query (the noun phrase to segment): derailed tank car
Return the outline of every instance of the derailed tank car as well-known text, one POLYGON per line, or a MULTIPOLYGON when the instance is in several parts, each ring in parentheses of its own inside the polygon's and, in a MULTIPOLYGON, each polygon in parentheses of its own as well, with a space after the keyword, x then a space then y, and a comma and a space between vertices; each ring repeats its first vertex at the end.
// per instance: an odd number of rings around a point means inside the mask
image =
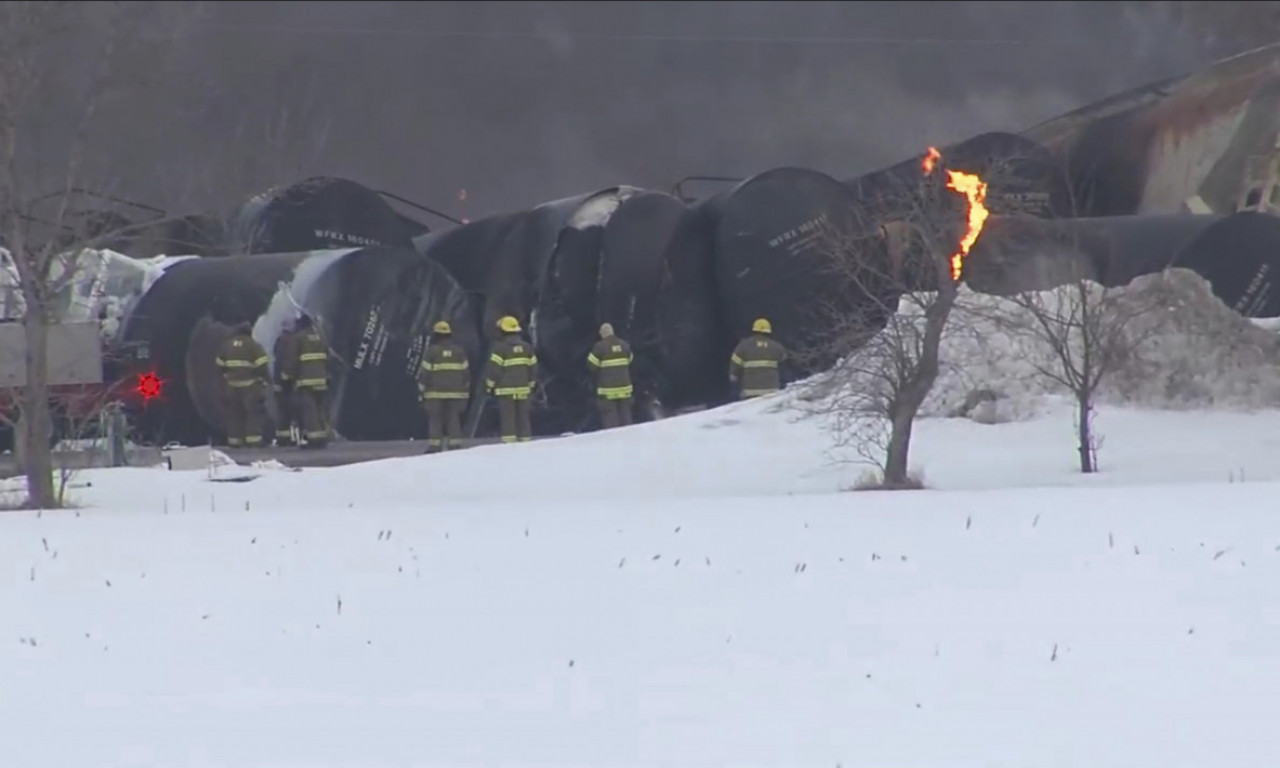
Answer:
POLYGON ((254 322, 254 336, 270 355, 283 323, 301 308, 311 315, 331 345, 331 421, 338 433, 348 439, 388 439, 424 435, 414 379, 431 325, 442 318, 454 324, 459 340, 474 354, 479 354, 474 311, 467 296, 447 272, 413 250, 377 247, 292 253, 240 255, 216 259, 188 259, 172 264, 141 298, 122 327, 119 339, 124 344, 145 344, 150 351, 150 366, 165 384, 162 399, 134 417, 139 430, 149 441, 199 444, 222 436, 222 411, 215 359, 217 348, 238 321, 254 322))
POLYGON ((541 358, 548 372, 547 421, 576 431, 596 425, 594 388, 586 359, 602 323, 609 322, 620 336, 631 341, 636 355, 632 368, 635 416, 641 420, 652 418, 657 378, 656 362, 647 355, 645 341, 659 334, 655 313, 664 250, 684 206, 672 196, 621 186, 595 194, 583 202, 561 230, 540 282, 532 322, 541 358))
POLYGON ((288 253, 335 248, 382 246, 412 248, 413 238, 428 232, 426 226, 398 212, 377 192, 348 179, 329 177, 313 177, 288 186, 269 190, 246 201, 232 218, 228 233, 230 252, 239 254, 288 253))
MULTIPOLYGON (((940 161, 943 168, 979 175, 988 185, 986 204, 993 215, 1028 215, 1051 218, 1075 216, 1065 167, 1048 149, 1031 139, 1011 133, 990 132, 941 148, 940 161)), ((921 154, 880 170, 845 180, 857 198, 856 205, 860 212, 891 219, 898 210, 917 204, 916 194, 927 176, 922 172, 925 155, 921 154)))
POLYGON ((775 338, 806 363, 796 374, 827 367, 835 361, 821 351, 830 346, 829 326, 836 317, 856 317, 879 328, 896 308, 898 288, 888 280, 890 267, 884 250, 876 246, 878 239, 855 214, 856 198, 849 188, 823 173, 799 168, 779 168, 754 176, 731 189, 716 205, 713 257, 721 319, 732 342, 747 334, 755 317, 769 318, 775 338))
MULTIPOLYGON (((641 309, 654 304, 654 297, 645 293, 646 284, 656 290, 656 275, 667 228, 674 217, 669 206, 679 202, 660 194, 670 205, 655 201, 653 195, 631 187, 616 187, 543 204, 526 211, 498 215, 416 239, 418 250, 445 267, 480 305, 481 335, 491 341, 496 335, 496 321, 505 314, 518 318, 538 351, 541 375, 533 416, 535 434, 554 434, 581 429, 593 403, 586 381, 585 358, 600 322, 618 316, 621 330, 632 324, 633 304, 641 309)), ((491 413, 481 432, 494 431, 491 413)), ((487 360, 487 347, 479 361, 487 360)))
POLYGON ((1082 277, 1112 287, 1126 285, 1137 277, 1173 267, 1194 271, 1208 282, 1214 294, 1229 307, 1247 317, 1280 317, 1280 293, 1274 283, 1280 271, 1280 218, 1250 211, 1223 216, 1177 214, 1090 218, 1049 221, 1024 217, 991 217, 966 266, 966 283, 976 291, 1000 295, 1050 289, 1082 277))
POLYGON ((1175 213, 1228 214, 1240 209, 1280 211, 1280 194, 1270 199, 1276 180, 1277 132, 1280 128, 1280 45, 1272 45, 1222 60, 1203 70, 1138 88, 1084 107, 1031 128, 1023 135, 1046 146, 1068 173, 1079 217, 1100 217, 1175 213))

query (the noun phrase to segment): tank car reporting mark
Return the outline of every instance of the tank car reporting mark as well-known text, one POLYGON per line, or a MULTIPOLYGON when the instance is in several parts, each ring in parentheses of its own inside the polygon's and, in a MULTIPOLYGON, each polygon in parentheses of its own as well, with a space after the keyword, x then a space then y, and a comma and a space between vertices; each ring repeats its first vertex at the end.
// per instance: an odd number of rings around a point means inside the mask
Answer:
MULTIPOLYGON (((956 282, 960 279, 964 260, 981 233, 989 214, 986 204, 987 184, 977 175, 952 170, 948 170, 947 188, 965 196, 967 201, 967 230, 960 243, 958 249, 950 258, 952 277, 956 282)), ((930 147, 922 161, 922 169, 926 176, 934 172, 937 163, 941 158, 941 153, 934 147, 930 147)))

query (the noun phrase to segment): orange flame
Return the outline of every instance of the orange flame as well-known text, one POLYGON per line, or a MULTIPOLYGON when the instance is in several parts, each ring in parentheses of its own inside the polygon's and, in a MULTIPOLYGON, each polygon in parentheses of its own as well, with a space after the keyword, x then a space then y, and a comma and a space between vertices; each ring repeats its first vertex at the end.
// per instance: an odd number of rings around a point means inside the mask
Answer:
MULTIPOLYGON (((968 228, 959 245, 958 249, 950 258, 952 277, 957 282, 961 275, 964 259, 979 237, 990 214, 986 204, 987 184, 978 175, 948 170, 947 188, 958 192, 966 197, 968 204, 967 220, 968 228)), ((932 173, 937 161, 941 158, 941 153, 935 147, 929 147, 922 166, 926 174, 932 173)))
POLYGON ((938 160, 941 159, 941 154, 935 147, 929 147, 926 155, 923 159, 922 164, 923 171, 927 175, 932 173, 938 160))

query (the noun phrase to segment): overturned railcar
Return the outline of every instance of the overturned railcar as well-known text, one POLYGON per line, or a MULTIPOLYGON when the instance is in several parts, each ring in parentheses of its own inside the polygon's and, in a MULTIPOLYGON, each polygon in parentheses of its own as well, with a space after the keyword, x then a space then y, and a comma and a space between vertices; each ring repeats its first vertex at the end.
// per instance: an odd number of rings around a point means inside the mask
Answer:
POLYGON ((1026 217, 992 217, 966 263, 965 282, 976 291, 1001 295, 1052 288, 1082 277, 1112 287, 1125 285, 1137 277, 1174 267, 1192 270, 1208 281, 1214 294, 1228 306, 1246 317, 1280 317, 1280 292, 1274 284, 1280 271, 1280 218, 1252 211, 1226 215, 1148 215, 1048 221, 1026 217))
POLYGON ((603 322, 611 323, 618 334, 631 341, 637 357, 632 367, 637 419, 651 418, 656 395, 657 369, 646 351, 659 334, 655 312, 664 250, 684 205, 669 195, 624 186, 599 192, 582 202, 561 230, 541 278, 532 319, 540 356, 548 374, 547 399, 548 419, 560 429, 582 430, 595 426, 594 392, 586 358, 603 322))
MULTIPOLYGON (((855 213, 857 199, 849 187, 824 174, 800 168, 779 168, 754 176, 727 192, 717 204, 713 257, 721 319, 731 338, 735 341, 748 333, 754 318, 768 318, 776 338, 795 354, 793 360, 804 364, 791 374, 805 374, 828 367, 835 359, 822 350, 832 348, 832 327, 843 318, 855 318, 869 326, 882 327, 896 307, 900 287, 893 285, 887 255, 878 238, 855 213)), ((720 378, 726 375, 727 359, 720 359, 720 378)))
MULTIPOLYGON (((619 332, 628 333, 652 319, 662 252, 680 202, 672 198, 622 186, 546 203, 526 211, 498 215, 416 239, 418 250, 446 268, 479 306, 481 335, 492 341, 499 317, 516 316, 539 352, 540 379, 532 421, 536 434, 556 434, 589 428, 592 402, 584 359, 602 321, 617 321, 619 332)), ((479 430, 492 431, 496 414, 489 413, 479 430)), ((640 374, 641 389, 654 377, 640 374)), ((649 371, 643 362, 635 370, 649 371)))
POLYGON ((223 437, 223 421, 218 373, 214 361, 218 347, 237 322, 252 321, 256 338, 270 354, 284 322, 302 310, 312 316, 331 346, 330 420, 339 435, 354 440, 409 438, 426 434, 414 380, 432 324, 441 318, 453 323, 459 341, 475 356, 480 352, 475 310, 468 296, 443 268, 410 249, 377 247, 292 253, 240 255, 217 259, 187 259, 171 264, 137 303, 120 331, 119 343, 147 346, 152 369, 165 383, 161 400, 134 416, 140 432, 150 441, 198 444, 223 437))
POLYGON ((288 186, 274 189, 255 196, 243 204, 233 217, 227 233, 229 251, 240 254, 291 253, 337 248, 380 246, 412 248, 413 238, 428 232, 426 226, 398 212, 377 192, 348 179, 329 177, 313 177, 288 186))

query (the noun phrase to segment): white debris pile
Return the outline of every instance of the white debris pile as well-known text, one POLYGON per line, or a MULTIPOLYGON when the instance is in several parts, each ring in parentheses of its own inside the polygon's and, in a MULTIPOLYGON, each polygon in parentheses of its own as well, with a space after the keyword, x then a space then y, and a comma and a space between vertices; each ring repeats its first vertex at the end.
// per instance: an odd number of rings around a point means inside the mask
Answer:
MULTIPOLYGON (((118 333, 121 323, 138 301, 170 265, 195 256, 160 256, 148 259, 136 259, 108 249, 83 249, 72 259, 55 262, 54 279, 62 283, 62 273, 57 270, 75 269, 73 277, 65 282, 54 306, 60 322, 100 322, 104 339, 111 339, 118 333)), ((22 316, 25 310, 16 268, 9 253, 0 248, 0 318, 14 319, 22 316)))
MULTIPOLYGON (((1220 302, 1204 279, 1187 270, 1170 270, 1162 274, 1143 277, 1121 289, 1120 301, 1141 302, 1144 311, 1115 326, 1139 340, 1126 363, 1102 381, 1097 402, 1167 409, 1203 408, 1254 409, 1280 405, 1280 337, 1265 325, 1249 321, 1220 302)), ((921 415, 941 416, 967 412, 977 400, 997 403, 1001 421, 1026 418, 1040 411, 1048 396, 1069 394, 1066 388, 1039 372, 1038 368, 1058 369, 1054 351, 1041 335, 1011 332, 1008 327, 1026 327, 1035 320, 1031 312, 1010 299, 970 292, 963 291, 942 347, 943 371, 921 415)), ((1052 291, 1041 296, 1045 307, 1055 300, 1052 291)))

